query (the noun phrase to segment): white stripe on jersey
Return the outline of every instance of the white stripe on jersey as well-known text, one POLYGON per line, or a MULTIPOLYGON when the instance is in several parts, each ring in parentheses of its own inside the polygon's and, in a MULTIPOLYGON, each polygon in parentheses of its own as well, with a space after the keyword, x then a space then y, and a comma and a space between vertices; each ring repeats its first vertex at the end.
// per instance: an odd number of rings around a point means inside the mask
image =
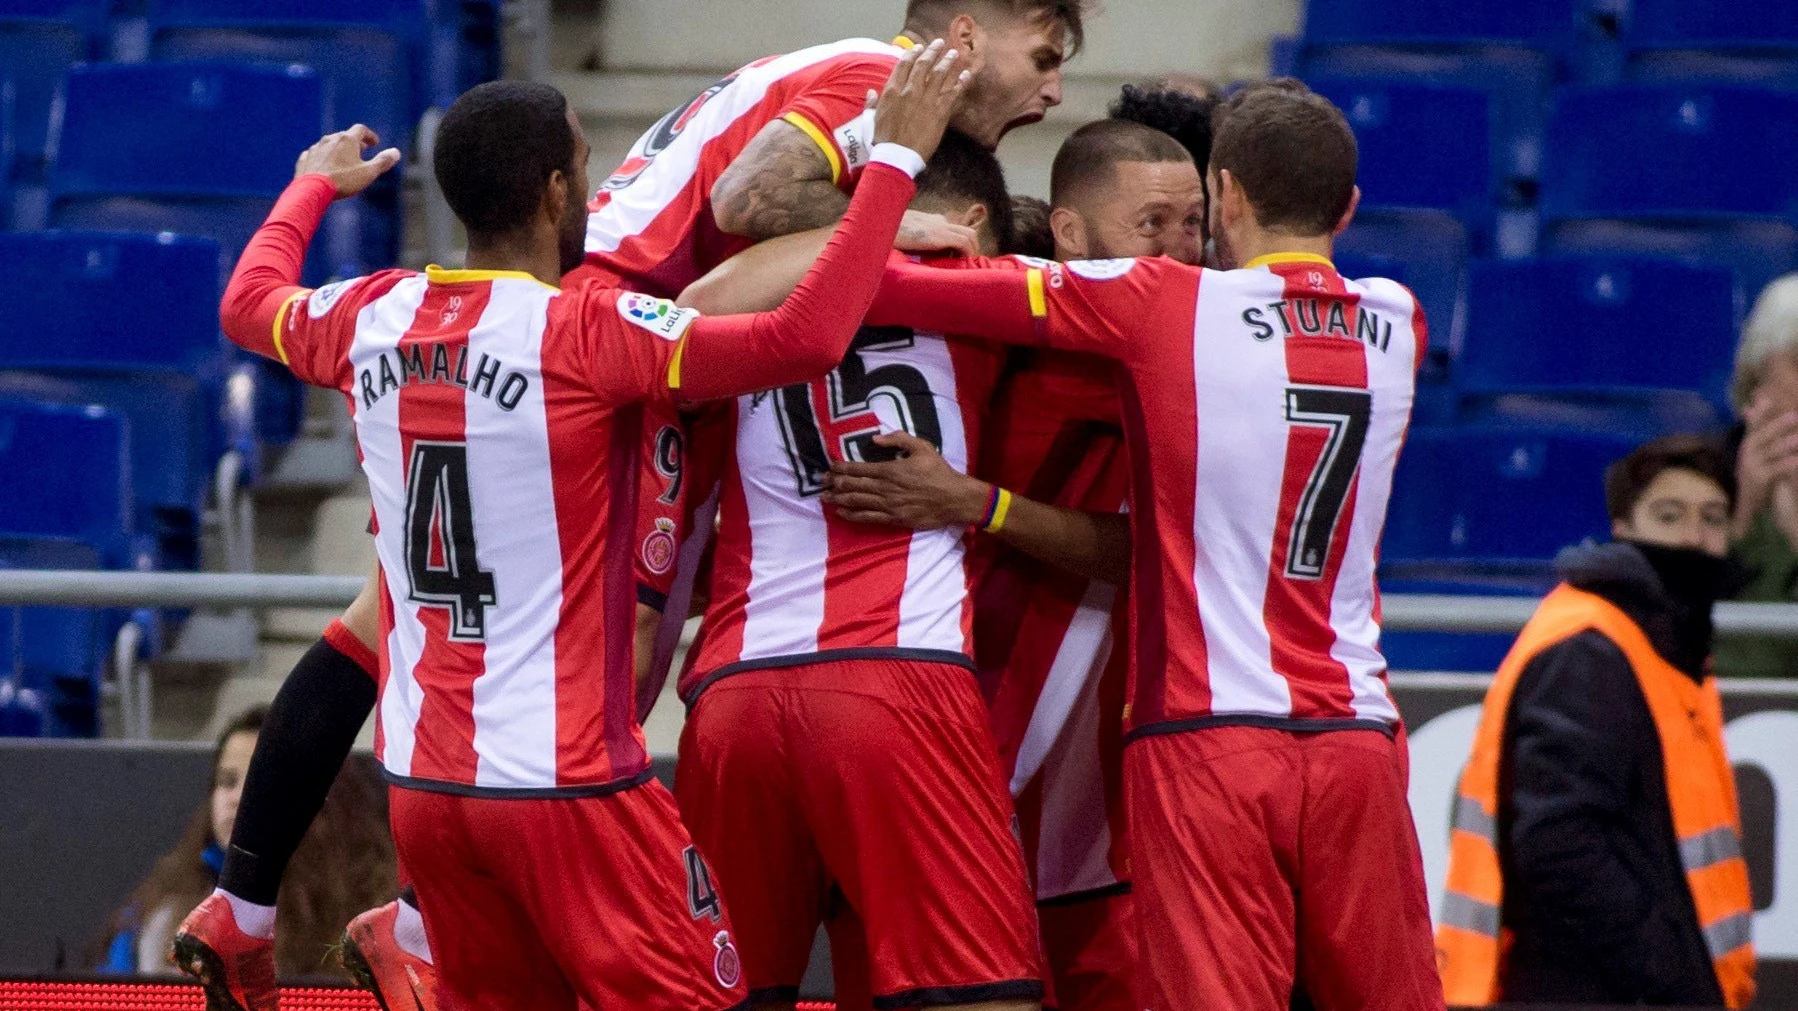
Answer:
POLYGON ((464 395, 471 501, 482 568, 494 573, 497 605, 489 610, 484 673, 474 681, 472 709, 477 760, 476 785, 485 788, 540 788, 557 786, 557 757, 555 635, 561 613, 563 567, 559 542, 541 359, 549 292, 533 280, 493 279, 491 300, 467 340, 471 356, 490 355, 504 362, 508 372, 527 376, 531 383, 513 411, 502 411, 472 388, 464 395))
MULTIPOLYGON (((914 532, 910 540, 907 572, 899 606, 898 647, 960 652, 967 647, 962 621, 968 585, 964 554, 967 532, 959 528, 914 532)), ((871 371, 888 361, 904 362, 924 373, 937 405, 944 460, 957 471, 966 474, 970 464, 968 446, 955 370, 947 341, 937 335, 915 334, 912 348, 887 352, 872 350, 861 353, 871 371)), ((891 397, 879 397, 872 405, 885 431, 901 431, 891 397)))
MULTIPOLYGON (((1039 901, 1109 887, 1119 883, 1110 864, 1111 838, 1103 764, 1099 754, 1101 708, 1098 693, 1103 669, 1110 651, 1108 641, 1089 678, 1084 679, 1057 743, 1044 764, 1036 864, 1036 893, 1039 901)), ((1109 627, 1109 608, 1104 616, 1109 627)))
POLYGON ((735 451, 750 531, 750 578, 744 610, 742 659, 812 653, 818 650, 818 633, 825 615, 825 571, 829 551, 828 530, 820 497, 798 495, 791 464, 787 462, 780 429, 778 397, 771 395, 739 397, 735 451))
MULTIPOLYGON (((1331 622, 1338 635, 1330 655, 1348 670, 1353 697, 1351 703, 1357 717, 1394 723, 1400 718, 1381 679, 1387 663, 1376 647, 1381 631, 1373 613, 1376 560, 1398 455, 1410 419, 1417 362, 1416 336, 1408 316, 1394 321, 1392 346, 1384 353, 1366 346, 1368 385, 1381 409, 1373 413, 1356 486, 1355 507, 1346 551, 1331 601, 1331 622)), ((1372 278, 1365 282, 1347 281, 1349 289, 1386 304, 1404 305, 1413 301, 1409 293, 1393 281, 1372 278)))
POLYGON ((1194 580, 1208 661, 1213 712, 1291 715, 1292 705, 1289 683, 1273 669, 1271 639, 1265 616, 1265 595, 1282 489, 1280 478, 1289 440, 1285 425, 1269 422, 1268 393, 1287 387, 1285 351, 1280 341, 1262 343, 1242 340, 1242 306, 1281 300, 1285 287, 1283 278, 1267 272, 1207 272, 1200 287, 1194 341, 1197 432, 1186 433, 1196 444, 1194 539, 1196 551, 1194 580))
MULTIPOLYGON (((705 146, 758 104, 779 80, 819 63, 854 53, 903 53, 898 47, 871 39, 850 39, 803 49, 739 71, 733 82, 706 102, 677 136, 630 185, 610 192, 607 204, 598 212, 589 214, 585 250, 588 254, 615 252, 625 240, 643 233, 689 183, 699 168, 705 146)), ((627 160, 640 156, 656 132, 654 127, 635 143, 627 160)))
POLYGON ((1069 715, 1084 694, 1094 692, 1113 651, 1112 614, 1117 591, 1111 584, 1095 580, 1089 583, 1085 596, 1073 614, 1045 678, 1016 756, 1010 789, 1014 797, 1019 796, 1046 761, 1057 740, 1068 732, 1069 715))
MULTIPOLYGON (((376 536, 375 543, 395 621, 387 641, 390 669, 379 703, 383 748, 379 758, 391 773, 409 776, 416 738, 415 726, 422 706, 422 691, 413 671, 424 650, 425 631, 417 616, 417 606, 409 602, 401 538, 376 536)), ((398 417, 400 397, 390 394, 369 405, 360 405, 354 417, 373 504, 381 530, 404 530, 404 518, 381 508, 384 502, 405 501, 405 469, 398 417)), ((359 314, 350 355, 353 364, 394 349, 411 326, 429 285, 423 275, 400 280, 389 293, 364 307, 359 314)))

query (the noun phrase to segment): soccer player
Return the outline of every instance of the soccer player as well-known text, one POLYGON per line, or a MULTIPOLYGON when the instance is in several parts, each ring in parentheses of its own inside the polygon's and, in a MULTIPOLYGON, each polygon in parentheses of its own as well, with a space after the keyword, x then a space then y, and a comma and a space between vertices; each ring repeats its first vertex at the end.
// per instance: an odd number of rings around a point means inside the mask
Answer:
MULTIPOLYGON (((567 289, 591 281, 669 297, 757 238, 828 225, 840 218, 871 147, 864 92, 883 85, 901 52, 928 39, 948 37, 974 75, 955 112, 955 126, 992 147, 1011 128, 1037 120, 1061 98, 1061 63, 1083 40, 1084 0, 911 0, 902 35, 891 45, 856 39, 756 61, 662 118, 593 199, 584 264, 563 280, 567 289)), ((373 578, 360 608, 347 611, 296 666, 273 701, 219 885, 252 920, 270 922, 282 875, 374 703, 373 578)), ((679 559, 698 555, 686 534, 710 513, 680 494, 705 483, 687 475, 688 460, 664 452, 688 442, 680 417, 651 405, 644 450, 645 520, 635 539, 639 578, 639 718, 653 702, 667 673, 695 572, 679 559), (648 495, 650 481, 664 481, 663 492, 648 495), (671 540, 675 565, 666 561, 671 540)), ((432 970, 411 929, 397 945, 386 923, 416 924, 416 914, 402 903, 378 909, 346 942, 345 955, 391 969, 396 986, 432 970)), ((270 938, 243 935, 203 907, 183 923, 182 932, 215 949, 230 949, 272 974, 270 938)), ((901 245, 912 249, 974 248, 972 232, 917 213, 901 228, 901 245)))
MULTIPOLYGON (((390 271, 311 292, 294 285, 310 236, 331 200, 358 192, 398 159, 390 150, 365 163, 357 152, 375 139, 364 127, 327 137, 301 157, 293 183, 241 259, 221 309, 227 335, 248 348, 285 360, 302 378, 342 390, 351 403, 375 505, 385 652, 380 754, 392 782, 395 838, 416 886, 448 1006, 724 1007, 740 1001, 739 967, 723 909, 665 791, 653 782, 632 707, 630 572, 622 560, 634 529, 641 405, 725 396, 803 378, 841 359, 854 328, 831 318, 865 306, 923 159, 939 138, 961 85, 953 56, 934 46, 899 66, 877 113, 880 164, 804 287, 773 314, 705 319, 660 300, 591 286, 565 295, 551 285, 580 256, 586 145, 561 94, 545 87, 506 81, 473 89, 446 114, 437 151, 437 178, 470 235, 469 271, 390 271)), ((207 948, 177 952, 211 976, 233 975, 207 948)))
MULTIPOLYGON (((739 399, 731 423, 709 609, 680 686, 690 714, 682 739, 677 794, 696 841, 716 868, 739 922, 745 974, 754 1007, 792 1007, 821 920, 830 928, 839 1007, 1036 1007, 1042 983, 1023 860, 1011 830, 1012 814, 971 669, 963 532, 878 529, 845 523, 819 504, 824 478, 835 459, 879 456, 873 437, 896 428, 918 433, 962 469, 972 465, 984 414, 1003 359, 1003 350, 905 330, 862 330, 841 366, 824 379, 739 399)), ((977 142, 950 133, 922 176, 913 206, 977 230, 988 253, 1010 229, 1010 201, 997 159, 977 142)), ((749 309, 778 301, 817 250, 818 232, 769 241, 728 262, 688 289, 680 301, 706 308, 749 309)))
MULTIPOLYGON (((868 122, 862 99, 868 89, 881 87, 901 52, 928 39, 941 38, 964 55, 974 76, 950 124, 955 130, 991 149, 1013 128, 1038 121, 1062 99, 1061 67, 1083 41, 1085 0, 909 0, 902 33, 890 43, 853 38, 758 60, 726 77, 652 126, 592 200, 586 242, 588 275, 613 278, 627 288, 672 298, 718 264, 758 241, 831 225, 841 216, 868 154, 868 122)), ((950 243, 967 254, 975 254, 970 233, 945 230, 923 213, 908 216, 900 247, 929 252, 950 243)))
POLYGON ((1139 997, 1144 1006, 1285 1009, 1299 983, 1320 1008, 1441 1009, 1426 899, 1379 640, 1376 548, 1428 331, 1414 296, 1393 281, 1346 281, 1329 262, 1334 237, 1354 216, 1356 141, 1338 109, 1300 86, 1284 83, 1244 90, 1222 106, 1211 159, 1212 233, 1224 271, 1198 270, 1166 259, 1082 261, 1019 273, 893 265, 867 323, 972 332, 1008 342, 1103 354, 1119 361, 1133 480, 1132 657, 1124 769, 1142 968, 1139 997))
MULTIPOLYGON (((976 660, 1031 865, 1053 1001, 1063 1011, 1137 1011, 1132 981, 1136 959, 1120 776, 1126 648, 1114 648, 1127 619, 1119 572, 1107 583, 1045 563, 1030 552, 1065 540, 1057 523, 1032 532, 1025 500, 1017 499, 994 539, 981 541, 973 562, 976 660)), ((925 444, 904 441, 905 459, 881 463, 840 462, 825 500, 848 518, 931 528, 980 526, 997 487, 1056 506, 1117 516, 1128 498, 1129 472, 1112 363, 1088 354, 1038 349, 1021 353, 1022 365, 1006 376, 985 430, 978 478, 957 473, 925 444)), ((1201 171, 1188 152, 1167 135, 1137 123, 1111 119, 1087 125, 1070 136, 1053 163, 1049 227, 1055 259, 1080 259, 1095 255, 1169 256, 1195 265, 1204 246, 1201 171)), ((1182 94, 1154 96, 1160 122, 1173 122, 1177 111, 1208 129, 1209 106, 1182 94)), ((1113 563, 1127 562, 1128 542, 1110 547, 1113 563)))

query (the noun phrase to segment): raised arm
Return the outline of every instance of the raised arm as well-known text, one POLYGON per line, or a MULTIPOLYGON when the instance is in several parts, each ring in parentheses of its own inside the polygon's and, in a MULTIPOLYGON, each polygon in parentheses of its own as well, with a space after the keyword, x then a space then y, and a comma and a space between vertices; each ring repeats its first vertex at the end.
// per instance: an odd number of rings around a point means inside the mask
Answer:
POLYGON ((941 140, 950 112, 969 75, 956 71, 957 52, 943 52, 940 42, 907 53, 894 71, 876 111, 876 142, 873 156, 847 214, 798 288, 774 312, 699 318, 692 323, 672 361, 668 383, 680 399, 690 402, 727 397, 807 380, 830 370, 842 360, 869 304, 914 185, 912 181, 941 140))
POLYGON ((401 159, 399 150, 390 148, 365 161, 361 153, 379 143, 378 135, 359 123, 342 132, 326 135, 297 158, 294 181, 283 193, 263 225, 254 234, 237 263, 221 302, 221 325, 227 337, 244 349, 286 362, 286 356, 275 340, 275 323, 285 305, 302 290, 299 283, 307 248, 331 202, 358 194, 401 159))
POLYGON ((875 443, 901 451, 900 459, 876 463, 835 461, 823 499, 849 521, 893 525, 919 530, 970 527, 988 532, 1032 557, 1081 576, 1121 585, 1129 578, 1131 551, 1128 518, 1120 514, 1089 512, 1042 504, 953 469, 926 440, 901 432, 876 437, 875 443))

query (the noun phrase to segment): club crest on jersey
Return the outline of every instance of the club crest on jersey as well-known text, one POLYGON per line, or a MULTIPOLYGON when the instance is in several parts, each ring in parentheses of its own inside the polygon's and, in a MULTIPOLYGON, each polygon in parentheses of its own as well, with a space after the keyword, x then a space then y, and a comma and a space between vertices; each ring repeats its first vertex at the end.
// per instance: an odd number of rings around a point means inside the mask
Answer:
POLYGON ((1136 264, 1135 258, 1102 259, 1071 261, 1065 265, 1067 270, 1077 276, 1094 281, 1110 281, 1124 276, 1132 271, 1136 264))
POLYGON ((671 301, 635 293, 621 293, 617 306, 620 316, 628 322, 668 341, 678 341, 699 315, 695 310, 675 306, 671 301))
POLYGON ((674 534, 676 527, 674 521, 665 517, 658 517, 655 521, 655 529, 648 534, 641 545, 641 553, 644 564, 649 571, 657 575, 665 574, 673 565, 677 552, 677 544, 674 534))
POLYGON ((713 939, 715 950, 713 966, 715 977, 720 986, 727 989, 734 988, 741 980, 741 966, 740 957, 727 931, 720 930, 713 939))

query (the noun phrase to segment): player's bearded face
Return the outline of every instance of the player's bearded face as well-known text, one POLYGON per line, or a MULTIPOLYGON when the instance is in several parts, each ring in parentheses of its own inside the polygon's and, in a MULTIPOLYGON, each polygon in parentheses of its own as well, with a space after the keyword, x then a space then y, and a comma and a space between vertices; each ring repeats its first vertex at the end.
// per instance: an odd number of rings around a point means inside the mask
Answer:
POLYGON ((1062 98, 1063 25, 1056 19, 997 18, 982 22, 982 32, 974 56, 978 70, 961 99, 953 123, 956 129, 989 147, 995 147, 1010 129, 1040 121, 1062 98))
POLYGON ((560 266, 564 274, 580 266, 584 259, 584 247, 588 210, 582 191, 574 188, 578 185, 574 174, 568 174, 564 180, 566 207, 558 231, 560 266))

